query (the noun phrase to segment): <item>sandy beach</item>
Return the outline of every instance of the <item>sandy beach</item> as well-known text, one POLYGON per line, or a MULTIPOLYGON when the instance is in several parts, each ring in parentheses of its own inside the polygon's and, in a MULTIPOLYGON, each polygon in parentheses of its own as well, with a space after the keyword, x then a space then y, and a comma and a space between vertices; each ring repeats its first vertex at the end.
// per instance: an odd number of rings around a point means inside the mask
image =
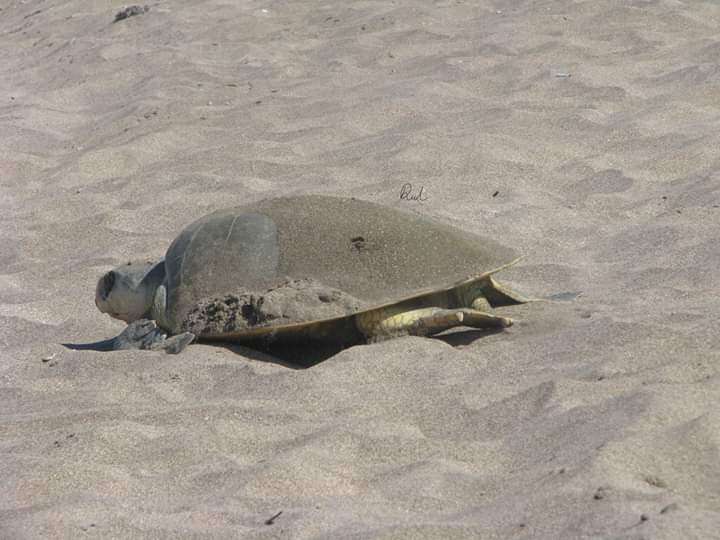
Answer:
POLYGON ((503 539, 720 539, 720 248, 720 11, 714 2, 677 0, 615 1, 288 1, 272 0, 156 2, 115 23, 123 4, 115 1, 12 0, 0 8, 0 538, 503 539), (404 209, 501 242, 526 257, 502 276, 513 288, 548 301, 504 308, 517 324, 502 333, 454 332, 437 339, 406 337, 349 348, 307 369, 292 369, 269 354, 239 346, 192 345, 178 356, 152 351, 100 352, 68 349, 62 343, 86 343, 116 336, 125 325, 96 311, 94 286, 104 271, 130 260, 158 260, 184 225, 212 211, 278 196, 308 193, 352 197, 404 209), (422 200, 399 196, 407 183, 422 200))

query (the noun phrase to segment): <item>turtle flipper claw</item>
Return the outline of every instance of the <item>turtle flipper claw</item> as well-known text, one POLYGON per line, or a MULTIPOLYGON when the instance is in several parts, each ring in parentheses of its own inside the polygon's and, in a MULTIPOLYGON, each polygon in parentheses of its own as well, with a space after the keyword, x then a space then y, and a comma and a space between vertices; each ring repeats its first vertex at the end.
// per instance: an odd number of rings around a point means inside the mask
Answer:
POLYGON ((188 332, 184 332, 184 333, 172 336, 163 340, 162 342, 156 344, 151 348, 156 349, 163 349, 169 354, 177 354, 183 351, 188 345, 194 341, 196 337, 195 334, 188 332))

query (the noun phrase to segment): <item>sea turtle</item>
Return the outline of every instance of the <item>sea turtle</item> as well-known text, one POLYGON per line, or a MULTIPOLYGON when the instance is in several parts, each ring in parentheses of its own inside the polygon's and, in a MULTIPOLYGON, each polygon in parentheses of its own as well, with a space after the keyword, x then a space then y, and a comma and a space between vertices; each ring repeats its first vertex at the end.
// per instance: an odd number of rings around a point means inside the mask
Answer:
POLYGON ((511 325, 513 320, 492 313, 492 307, 523 303, 529 300, 497 282, 492 275, 512 264, 512 251, 494 242, 422 216, 362 200, 315 195, 266 199, 250 205, 214 212, 187 226, 171 244, 164 259, 157 263, 130 264, 116 268, 99 278, 95 302, 100 311, 130 324, 114 342, 116 348, 161 348, 177 353, 194 339, 245 342, 255 340, 321 340, 347 344, 404 334, 431 335, 456 326, 504 328, 511 325))

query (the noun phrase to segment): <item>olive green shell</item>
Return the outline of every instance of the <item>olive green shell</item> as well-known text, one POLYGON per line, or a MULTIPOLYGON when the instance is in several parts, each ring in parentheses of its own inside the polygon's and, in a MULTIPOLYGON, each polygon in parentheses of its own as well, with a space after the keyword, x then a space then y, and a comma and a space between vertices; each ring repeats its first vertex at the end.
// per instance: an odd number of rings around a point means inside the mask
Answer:
MULTIPOLYGON (((361 200, 314 195, 268 199, 246 206, 214 212, 187 226, 168 249, 165 260, 168 292, 167 314, 173 330, 178 330, 184 318, 200 301, 238 291, 266 291, 289 279, 300 280, 309 279, 357 298, 362 310, 408 298, 421 291, 445 288, 456 282, 492 269, 515 257, 513 251, 493 241, 413 213, 361 200)), ((301 323, 317 322, 325 316, 311 313, 301 323)))

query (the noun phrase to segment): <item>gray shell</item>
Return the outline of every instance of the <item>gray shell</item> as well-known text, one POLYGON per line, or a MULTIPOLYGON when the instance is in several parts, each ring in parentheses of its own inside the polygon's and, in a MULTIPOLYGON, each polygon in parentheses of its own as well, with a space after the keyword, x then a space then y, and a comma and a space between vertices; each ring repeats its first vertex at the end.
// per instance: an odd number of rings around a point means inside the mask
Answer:
POLYGON ((168 290, 168 317, 174 332, 187 329, 188 317, 208 300, 234 294, 246 299, 262 298, 266 306, 279 302, 278 310, 283 316, 256 323, 267 327, 335 318, 412 296, 420 291, 446 287, 453 283, 491 269, 514 258, 513 251, 497 243, 416 214, 360 200, 313 195, 266 199, 255 204, 215 212, 191 224, 183 230, 169 248, 165 259, 168 290), (279 290, 294 293, 294 308, 281 300, 279 290))

